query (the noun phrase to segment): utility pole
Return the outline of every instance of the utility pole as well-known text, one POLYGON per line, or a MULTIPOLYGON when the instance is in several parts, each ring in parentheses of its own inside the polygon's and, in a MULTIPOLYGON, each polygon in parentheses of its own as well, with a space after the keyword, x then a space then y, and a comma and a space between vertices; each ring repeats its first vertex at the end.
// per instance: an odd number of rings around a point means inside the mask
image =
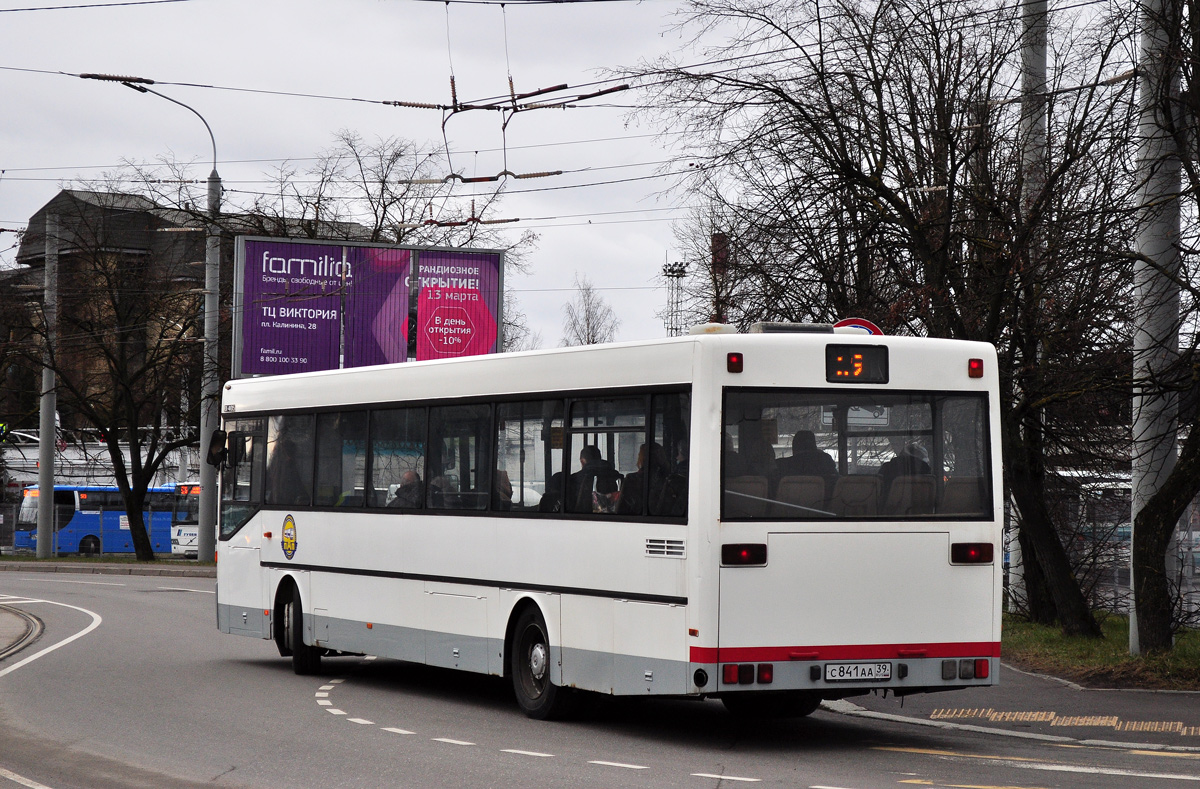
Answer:
MULTIPOLYGON (((1137 69, 1139 117, 1138 179, 1140 183, 1136 245, 1138 256, 1134 271, 1137 311, 1133 348, 1134 380, 1131 491, 1131 524, 1173 470, 1176 460, 1177 396, 1169 390, 1164 377, 1178 356, 1180 237, 1180 153, 1170 130, 1176 125, 1163 112, 1174 112, 1178 105, 1179 75, 1171 42, 1181 16, 1174 0, 1144 0, 1140 7, 1141 24, 1139 65, 1137 69)), ((1131 579, 1129 635, 1129 654, 1141 653, 1136 610, 1138 581, 1132 559, 1137 544, 1136 526, 1131 537, 1131 579)))
POLYGON ((215 538, 217 506, 217 481, 216 468, 207 462, 207 456, 219 418, 218 408, 220 388, 218 360, 220 231, 216 223, 220 213, 221 183, 216 167, 215 138, 213 144, 214 157, 213 168, 207 180, 207 211, 209 222, 207 228, 205 268, 204 307, 204 330, 200 433, 200 498, 199 502, 197 556, 199 561, 213 561, 215 554, 215 538))
POLYGON ((38 558, 50 558, 53 554, 55 507, 54 485, 55 475, 54 455, 56 440, 56 379, 53 366, 56 351, 58 286, 59 220, 57 214, 46 214, 44 277, 43 316, 45 332, 39 426, 38 509, 36 554, 38 558))
POLYGON ((146 86, 155 84, 154 80, 139 77, 86 73, 79 78, 120 83, 138 92, 152 94, 186 109, 200 119, 210 136, 213 164, 207 181, 205 281, 204 294, 204 333, 200 412, 200 485, 197 550, 199 561, 214 561, 217 495, 216 469, 207 463, 207 456, 219 419, 218 407, 220 388, 218 360, 220 232, 216 222, 220 215, 221 181, 217 169, 217 149, 213 132, 206 119, 193 107, 146 86))

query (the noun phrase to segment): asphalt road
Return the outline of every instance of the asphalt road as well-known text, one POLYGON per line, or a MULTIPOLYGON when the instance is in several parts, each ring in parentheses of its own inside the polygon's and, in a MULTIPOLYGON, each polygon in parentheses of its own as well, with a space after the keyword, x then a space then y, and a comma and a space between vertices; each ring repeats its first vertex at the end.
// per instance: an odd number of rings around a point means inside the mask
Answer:
MULTIPOLYGON (((45 626, 36 641, 0 660, 0 788, 249 786, 444 787, 558 786, 726 787, 751 783, 817 789, 879 789, 883 787, 1150 787, 1200 784, 1200 738, 1177 732, 1163 745, 1146 739, 1090 736, 1108 730, 1065 727, 1021 728, 1019 716, 958 717, 933 711, 1043 712, 1066 688, 1040 693, 1036 684, 1024 689, 1007 674, 982 700, 918 697, 901 708, 891 699, 864 699, 796 721, 745 723, 730 717, 717 701, 595 699, 572 721, 545 724, 523 717, 502 680, 368 658, 327 659, 323 676, 297 677, 270 643, 217 633, 211 578, 68 576, 9 572, 0 574, 0 606, 34 615, 45 626)), ((1160 709, 1200 727, 1200 696, 1172 696, 1166 707, 1142 703, 1142 711, 1160 709)))

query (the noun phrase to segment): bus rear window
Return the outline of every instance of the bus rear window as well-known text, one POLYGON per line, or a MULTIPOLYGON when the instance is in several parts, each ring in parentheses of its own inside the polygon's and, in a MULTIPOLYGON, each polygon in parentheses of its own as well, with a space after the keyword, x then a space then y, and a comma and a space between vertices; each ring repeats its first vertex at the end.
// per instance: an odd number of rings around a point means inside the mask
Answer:
POLYGON ((989 518, 992 510, 986 396, 972 393, 820 391, 781 389, 755 390, 731 389, 726 392, 724 407, 724 448, 722 453, 723 519, 828 520, 962 518, 989 518))

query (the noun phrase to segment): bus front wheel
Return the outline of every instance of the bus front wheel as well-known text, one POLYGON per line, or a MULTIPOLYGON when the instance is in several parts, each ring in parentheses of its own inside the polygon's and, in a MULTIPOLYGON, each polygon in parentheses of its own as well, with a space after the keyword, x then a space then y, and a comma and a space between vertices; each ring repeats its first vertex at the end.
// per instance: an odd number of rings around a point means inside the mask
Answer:
POLYGON ((79 554, 85 556, 96 556, 100 554, 100 544, 98 538, 94 536, 87 536, 80 540, 79 547, 79 554))
POLYGON ((555 685, 551 682, 551 658, 550 645, 544 621, 537 608, 532 606, 526 608, 517 619, 510 656, 510 676, 517 700, 523 711, 532 719, 547 720, 560 717, 567 709, 569 690, 555 685))
POLYGON ((319 673, 320 669, 322 650, 314 646, 306 645, 303 640, 303 610, 299 590, 293 587, 291 601, 286 604, 284 616, 284 639, 285 647, 291 654, 294 673, 298 675, 310 675, 319 673))

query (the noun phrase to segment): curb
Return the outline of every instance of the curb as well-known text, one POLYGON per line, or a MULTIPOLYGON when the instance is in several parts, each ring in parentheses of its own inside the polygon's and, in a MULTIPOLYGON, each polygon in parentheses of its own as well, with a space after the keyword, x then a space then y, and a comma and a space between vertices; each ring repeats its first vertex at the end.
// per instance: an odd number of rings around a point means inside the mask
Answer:
POLYGON ((823 701, 821 706, 828 711, 849 716, 949 730, 953 730, 1062 744, 1066 743, 1083 746, 1146 750, 1179 753, 1200 753, 1200 747, 1190 746, 1177 746, 1152 743, 1137 743, 1075 738, 1064 736, 1014 731, 989 727, 930 720, 868 710, 844 700, 823 701))
POLYGON ((0 572, 26 572, 113 575, 127 575, 173 577, 216 577, 216 567, 174 566, 154 563, 136 564, 101 564, 91 565, 79 563, 10 562, 0 561, 0 572))

